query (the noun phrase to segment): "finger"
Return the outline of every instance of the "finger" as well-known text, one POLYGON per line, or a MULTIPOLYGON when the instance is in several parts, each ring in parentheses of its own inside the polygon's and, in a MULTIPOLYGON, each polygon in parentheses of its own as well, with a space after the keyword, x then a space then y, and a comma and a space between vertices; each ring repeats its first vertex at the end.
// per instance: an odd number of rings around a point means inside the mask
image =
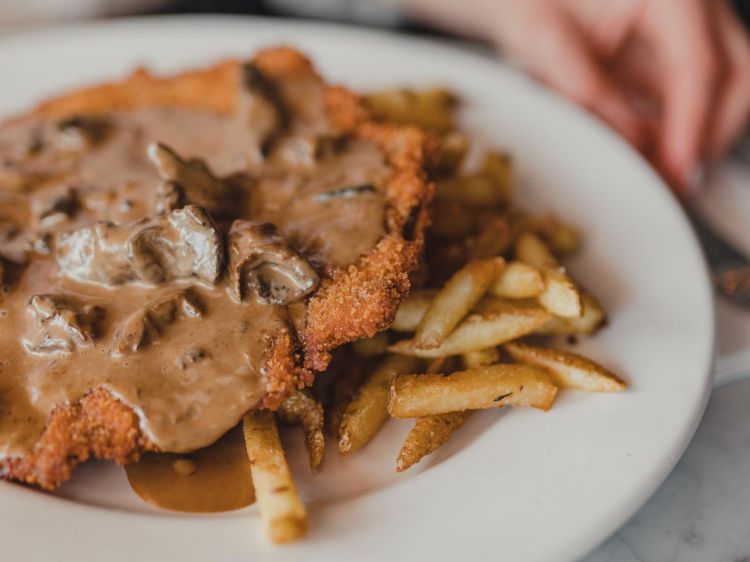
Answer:
POLYGON ((726 56, 726 69, 723 81, 717 94, 716 113, 708 133, 707 152, 709 159, 715 160, 722 156, 731 145, 744 131, 750 116, 750 38, 727 2, 718 1, 713 4, 717 35, 726 56))
POLYGON ((576 102, 584 106, 602 118, 625 137, 631 143, 638 147, 642 146, 645 136, 645 125, 619 86, 605 70, 588 45, 582 33, 570 22, 561 17, 543 26, 538 35, 535 47, 528 51, 526 61, 528 69, 542 80, 576 102))
POLYGON ((721 72, 721 54, 713 40, 706 11, 701 2, 663 1, 653 3, 647 18, 651 32, 650 37, 663 66, 661 85, 663 115, 659 133, 658 160, 663 173, 677 186, 684 189, 690 187, 702 160, 704 134, 711 114, 716 82, 721 72), (668 21, 668 30, 664 29, 664 23, 668 21))

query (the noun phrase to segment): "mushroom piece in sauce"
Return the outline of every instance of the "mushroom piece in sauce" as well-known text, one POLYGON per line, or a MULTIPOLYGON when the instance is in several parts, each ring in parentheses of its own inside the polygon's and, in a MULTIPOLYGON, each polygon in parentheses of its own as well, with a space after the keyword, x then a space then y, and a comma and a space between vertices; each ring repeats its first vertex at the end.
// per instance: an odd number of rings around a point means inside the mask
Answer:
POLYGON ((256 138, 255 142, 261 159, 268 155, 274 143, 289 126, 289 117, 276 86, 254 63, 248 62, 242 66, 239 102, 239 119, 243 125, 249 127, 256 138))
MULTIPOLYGON (((55 125, 52 136, 52 141, 55 147, 61 150, 68 151, 80 151, 88 149, 102 141, 106 136, 110 125, 104 119, 93 117, 73 116, 58 121, 55 125)), ((39 143, 44 142, 40 140, 39 143)))
POLYGON ((79 208, 79 203, 75 189, 68 185, 63 184, 51 188, 36 192, 32 199, 31 207, 36 223, 40 226, 44 227, 73 217, 79 208))
POLYGON ((64 275, 82 282, 97 283, 110 286, 133 282, 156 284, 171 280, 195 277, 214 284, 221 276, 223 261, 223 249, 219 232, 209 215, 201 207, 189 205, 162 216, 119 225, 103 222, 59 236, 57 244, 57 261, 64 275))
POLYGON ((191 290, 179 290, 149 303, 142 308, 133 313, 124 321, 115 338, 114 351, 120 354, 137 351, 149 344, 157 341, 166 328, 181 318, 197 318, 202 316, 202 307, 196 295, 191 290))
POLYGON ((218 220, 231 216, 236 208, 238 190, 231 182, 221 179, 214 175, 205 162, 199 159, 183 159, 172 149, 163 143, 151 143, 147 149, 148 158, 155 166, 162 182, 157 191, 156 213, 165 213, 190 204, 201 206, 218 220))
POLYGON ((344 143, 343 137, 339 137, 331 135, 298 135, 294 136, 289 136, 281 139, 278 145, 278 151, 285 163, 292 166, 304 167, 312 167, 321 161, 334 155, 340 150, 344 143))
POLYGON ((27 343, 26 347, 31 353, 40 354, 51 354, 61 352, 71 352, 79 345, 92 342, 95 336, 95 324, 103 315, 102 309, 93 305, 87 305, 80 307, 62 297, 55 295, 35 295, 30 299, 28 308, 34 319, 39 333, 35 341, 27 343))
POLYGON ((319 282, 319 276, 309 263, 291 247, 287 240, 276 232, 276 228, 271 224, 239 220, 234 222, 228 236, 228 271, 231 290, 235 298, 240 301, 246 298, 249 292, 254 292, 260 302, 268 304, 289 304, 300 300, 314 291, 319 282))

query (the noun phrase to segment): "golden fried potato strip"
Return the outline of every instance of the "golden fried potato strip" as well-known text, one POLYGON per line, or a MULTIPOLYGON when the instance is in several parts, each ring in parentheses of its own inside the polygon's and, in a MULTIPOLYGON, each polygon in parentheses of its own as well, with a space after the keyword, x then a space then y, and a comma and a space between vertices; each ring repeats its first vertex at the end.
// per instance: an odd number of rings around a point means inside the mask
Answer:
POLYGON ((393 330, 401 332, 415 332, 430 305, 434 299, 438 291, 429 289, 424 289, 411 292, 405 301, 401 303, 391 328, 393 330))
POLYGON ((439 346, 431 349, 420 349, 414 346, 412 340, 399 341, 389 347, 390 352, 424 358, 435 358, 453 355, 459 355, 499 345, 531 333, 546 322, 550 314, 539 306, 516 306, 512 303, 500 302, 494 304, 493 310, 469 315, 439 346))
POLYGON ((459 411, 502 407, 506 405, 519 406, 528 406, 546 410, 550 408, 557 393, 557 386, 551 382, 550 376, 545 370, 525 365, 509 364, 496 364, 445 374, 400 375, 394 378, 391 384, 388 411, 392 417, 401 418, 422 417, 459 411))
POLYGON ((462 361, 466 369, 489 365, 496 363, 500 360, 500 354, 497 347, 492 347, 465 353, 467 354, 462 355, 462 361))
POLYGON ((398 374, 413 371, 418 365, 418 361, 410 357, 394 355, 385 357, 371 374, 366 378, 344 410, 338 430, 338 445, 340 453, 344 455, 351 453, 359 449, 372 439, 382 426, 388 417, 387 405, 390 382, 393 377, 398 374))
POLYGON ((388 332, 380 332, 369 338, 364 338, 356 341, 351 344, 352 349, 357 356, 364 357, 376 357, 386 352, 389 342, 388 332))
POLYGON ((337 373, 328 390, 328 399, 325 411, 325 426, 328 433, 332 436, 337 439, 340 424, 345 410, 361 383, 366 373, 364 369, 364 365, 351 365, 337 373))
POLYGON ((261 519, 266 534, 273 543, 283 543, 300 539, 307 531, 307 512, 298 494, 287 463, 279 437, 278 431, 273 413, 267 410, 255 410, 245 415, 243 419, 243 428, 246 448, 251 467, 253 482, 261 519))
POLYGON ((323 459, 325 448, 325 437, 323 432, 324 424, 324 411, 322 406, 312 395, 308 389, 294 391, 279 407, 276 411, 277 417, 287 424, 301 425, 304 433, 306 447, 308 451, 310 467, 313 472, 318 472, 323 459))
POLYGON ((626 389, 627 385, 616 375, 601 365, 576 353, 548 348, 527 345, 513 342, 505 345, 504 348, 516 361, 543 368, 549 371, 554 382, 560 386, 578 389, 593 392, 618 392, 626 389))
POLYGON ((371 93, 365 96, 365 102, 375 114, 397 123, 414 125, 443 132, 455 129, 455 111, 458 105, 459 101, 454 93, 444 88, 435 88, 417 90, 406 88, 379 91, 371 93))
POLYGON ((579 318, 570 318, 552 317, 544 324, 537 329, 535 333, 547 335, 591 335, 597 331, 606 324, 607 319, 605 310, 596 298, 590 293, 582 291, 582 299, 584 310, 583 316, 579 318))
POLYGON ((583 314, 583 305, 580 292, 572 280, 560 265, 542 240, 534 234, 526 232, 521 234, 516 241, 515 251, 517 259, 528 265, 538 268, 544 274, 545 287, 538 299, 540 304, 556 316, 568 318, 580 318, 583 314))
POLYGON ((399 473, 404 471, 420 461, 423 457, 435 451, 447 441, 457 428, 462 426, 470 414, 467 410, 418 418, 406 438, 398 455, 396 469, 399 473))
POLYGON ((489 292, 498 297, 513 299, 537 298, 543 292, 545 285, 543 276, 539 269, 524 263, 517 261, 512 261, 507 263, 505 268, 494 284, 490 287, 489 292))
POLYGON ((489 287, 501 273, 504 266, 504 260, 499 258, 471 261, 452 276, 431 302, 418 327, 413 342, 413 346, 420 349, 430 349, 438 347, 484 295, 489 287))
MULTIPOLYGON (((513 242, 513 234, 506 216, 494 215, 483 219, 478 233, 472 241, 472 245, 469 254, 472 259, 481 259, 499 256, 509 250, 513 242)), ((477 217, 473 217, 475 221, 477 217)))

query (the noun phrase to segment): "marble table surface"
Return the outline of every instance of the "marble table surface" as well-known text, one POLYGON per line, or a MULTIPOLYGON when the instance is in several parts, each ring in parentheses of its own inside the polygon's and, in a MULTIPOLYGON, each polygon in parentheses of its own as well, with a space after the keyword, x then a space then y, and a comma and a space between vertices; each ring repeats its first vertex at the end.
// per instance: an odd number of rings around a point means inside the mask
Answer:
MULTIPOLYGON (((701 424, 692 442, 672 473, 653 497, 628 523, 586 558, 585 562, 750 562, 750 378, 743 380, 750 372, 750 312, 741 310, 722 299, 717 299, 717 378, 725 384, 714 391, 701 424)), ((750 213, 750 162, 735 158, 722 164, 712 175, 706 188, 697 199, 700 211, 713 226, 746 253, 750 254, 750 230, 746 226, 750 213)))
POLYGON ((750 465, 750 380, 733 383, 716 390, 712 396, 700 427, 682 459, 658 491, 632 519, 605 543, 583 560, 587 562, 750 562, 750 465))

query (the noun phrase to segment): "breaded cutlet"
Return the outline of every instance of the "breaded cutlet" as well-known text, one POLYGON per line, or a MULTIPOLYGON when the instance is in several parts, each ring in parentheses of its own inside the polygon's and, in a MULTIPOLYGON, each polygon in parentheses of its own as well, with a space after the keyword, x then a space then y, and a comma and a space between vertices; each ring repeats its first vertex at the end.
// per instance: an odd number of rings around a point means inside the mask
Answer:
MULTIPOLYGON (((260 371, 263 397, 256 407, 275 408, 293 389, 312 384, 313 373, 325 370, 334 348, 389 328, 399 304, 409 290, 409 273, 418 267, 433 189, 425 171, 436 157, 437 145, 430 136, 417 128, 392 124, 374 119, 355 94, 339 86, 321 85, 326 117, 341 138, 373 144, 380 150, 389 171, 382 188, 384 225, 381 237, 363 254, 343 265, 319 260, 314 264, 320 277, 315 289, 294 306, 294 321, 268 338, 260 371)), ((53 406, 41 425, 28 428, 33 436, 23 438, 32 445, 22 453, 0 457, 0 476, 52 489, 68 479, 77 464, 91 458, 110 459, 120 463, 134 462, 144 451, 163 450, 150 437, 140 411, 101 383, 53 406)), ((0 130, 40 121, 62 123, 82 115, 89 119, 115 114, 124 115, 147 108, 176 108, 233 115, 243 101, 237 85, 248 66, 238 60, 227 60, 205 70, 188 71, 172 77, 159 77, 140 69, 124 81, 85 88, 43 102, 29 114, 10 119, 0 130)), ((275 88, 283 89, 301 83, 321 81, 307 58, 293 49, 284 47, 262 51, 255 56, 251 65, 275 88)), ((25 382, 9 381, 9 375, 0 370, 0 437, 3 431, 3 419, 32 407, 21 389, 25 382)), ((3 257, 6 268, 7 301, 23 283, 29 267, 16 258, 3 257)), ((9 198, 27 196, 17 185, 0 183, 0 193, 9 198)), ((226 236, 226 230, 218 218, 216 230, 226 236)), ((45 319, 36 307, 36 321, 42 325, 45 319)), ((78 341, 79 349, 90 349, 90 342, 78 341)), ((200 328, 202 319, 191 320, 200 328)))

